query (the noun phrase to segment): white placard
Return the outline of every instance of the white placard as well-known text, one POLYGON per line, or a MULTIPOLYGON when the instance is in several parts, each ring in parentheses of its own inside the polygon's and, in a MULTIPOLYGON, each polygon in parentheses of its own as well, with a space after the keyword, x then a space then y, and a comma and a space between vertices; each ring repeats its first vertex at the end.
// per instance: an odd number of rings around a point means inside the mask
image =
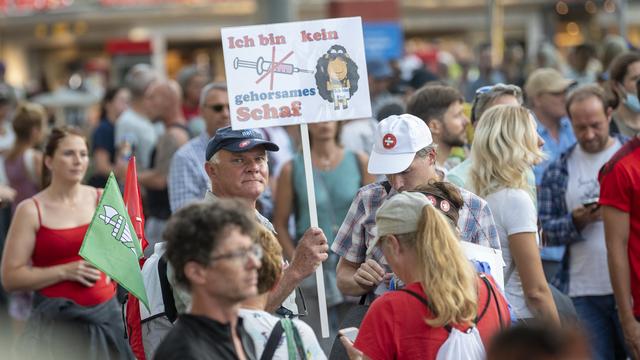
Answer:
POLYGON ((258 128, 371 117, 371 111, 361 17, 344 18, 238 27, 222 28, 221 34, 230 107, 232 129, 258 128))
POLYGON ((490 267, 490 273, 499 287, 504 293, 504 268, 505 264, 500 250, 495 249, 464 241, 460 241, 460 243, 466 258, 470 260, 475 260, 481 262, 486 262, 490 267))

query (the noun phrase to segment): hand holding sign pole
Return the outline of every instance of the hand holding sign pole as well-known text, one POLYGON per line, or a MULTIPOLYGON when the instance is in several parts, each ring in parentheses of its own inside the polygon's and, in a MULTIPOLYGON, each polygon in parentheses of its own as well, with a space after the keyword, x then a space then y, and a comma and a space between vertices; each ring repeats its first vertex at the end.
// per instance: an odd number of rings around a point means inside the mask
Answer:
MULTIPOLYGON (((311 227, 318 227, 318 223, 308 127, 307 123, 371 117, 371 108, 367 78, 361 18, 350 18, 334 19, 227 28, 221 30, 232 125, 233 129, 250 129, 289 125, 300 125, 308 202, 311 227)), ((322 337, 329 338, 329 331, 322 263, 316 270, 322 337)), ((335 234, 325 233, 330 242, 335 234)))

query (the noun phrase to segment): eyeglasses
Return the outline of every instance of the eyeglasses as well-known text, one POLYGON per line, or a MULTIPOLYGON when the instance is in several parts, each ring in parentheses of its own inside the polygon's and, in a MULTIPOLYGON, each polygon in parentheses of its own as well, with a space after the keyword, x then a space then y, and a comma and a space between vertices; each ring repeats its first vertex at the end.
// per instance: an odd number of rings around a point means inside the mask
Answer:
POLYGON ((210 257, 209 260, 211 262, 221 260, 229 259, 236 260, 234 259, 240 260, 241 264, 246 264, 249 258, 249 255, 253 256, 256 260, 261 260, 263 256, 263 250, 261 246, 257 244, 253 244, 250 248, 233 251, 228 253, 210 257))
POLYGON ((218 113, 224 111, 222 110, 227 109, 229 108, 229 104, 214 104, 210 105, 207 105, 206 107, 213 111, 218 113))

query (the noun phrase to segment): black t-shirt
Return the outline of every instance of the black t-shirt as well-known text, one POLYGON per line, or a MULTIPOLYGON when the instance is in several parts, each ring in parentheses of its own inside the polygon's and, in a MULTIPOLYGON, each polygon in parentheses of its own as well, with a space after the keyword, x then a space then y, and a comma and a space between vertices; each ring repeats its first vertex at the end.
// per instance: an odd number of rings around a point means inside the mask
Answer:
MULTIPOLYGON (((222 324, 208 317, 188 314, 184 314, 179 316, 175 326, 168 334, 157 349, 153 360, 202 359, 238 359, 231 335, 231 329, 229 324, 222 324)), ((247 360, 256 360, 254 342, 243 328, 242 319, 238 318, 236 330, 241 341, 247 360)))

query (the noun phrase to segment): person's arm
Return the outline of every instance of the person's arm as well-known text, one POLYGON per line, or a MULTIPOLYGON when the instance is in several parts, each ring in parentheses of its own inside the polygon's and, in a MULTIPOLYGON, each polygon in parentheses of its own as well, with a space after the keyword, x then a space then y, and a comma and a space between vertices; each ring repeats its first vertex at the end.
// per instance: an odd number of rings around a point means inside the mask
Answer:
POLYGON ((2 282, 6 291, 31 291, 38 290, 65 280, 79 282, 84 285, 90 287, 100 278, 101 273, 83 260, 47 267, 34 267, 30 263, 35 245, 35 235, 38 228, 38 216, 36 207, 32 200, 25 200, 18 205, 8 232, 6 239, 1 266, 2 282))
POLYGON ((536 316, 552 323, 559 325, 560 321, 556 306, 545 278, 536 238, 536 232, 526 232, 513 234, 508 236, 509 248, 522 282, 522 287, 526 303, 536 316))
POLYGON ((4 206, 6 204, 4 203, 13 202, 17 194, 17 192, 12 188, 8 186, 4 185, 0 185, 0 205, 4 206))
POLYGON ((290 161, 283 166, 278 181, 277 187, 279 190, 276 194, 275 201, 275 205, 273 217, 273 224, 277 233, 277 237, 282 247, 285 258, 292 260, 295 248, 292 240, 289 234, 288 224, 290 215, 292 211, 294 198, 292 179, 292 162, 290 161))
POLYGON ((367 185, 376 181, 376 177, 368 173, 368 161, 369 159, 367 154, 358 151, 356 154, 358 160, 358 164, 360 168, 360 172, 362 176, 361 186, 367 185))
POLYGON ((271 312, 275 311, 303 279, 312 274, 320 264, 328 258, 328 249, 327 240, 321 229, 312 227, 308 229, 300 240, 295 250, 291 264, 284 270, 280 281, 274 290, 270 292, 266 307, 266 311, 271 312))
POLYGON ((112 165, 110 161, 110 155, 108 151, 102 148, 95 148, 92 157, 94 164, 94 172, 101 175, 108 175, 112 170, 112 165))
POLYGON ((138 181, 140 185, 148 189, 153 190, 161 190, 166 188, 168 183, 167 178, 154 169, 148 169, 150 170, 145 170, 138 173, 138 181))
POLYGON ((636 319, 633 313, 633 308, 630 284, 630 271, 628 259, 628 244, 630 223, 629 214, 614 207, 608 206, 602 206, 602 213, 604 222, 607 251, 608 265, 611 282, 613 289, 619 316, 627 346, 634 358, 640 358, 640 324, 636 319))
POLYGON ((554 246, 570 244, 584 240, 579 231, 589 222, 595 221, 594 219, 599 213, 598 211, 592 212, 593 208, 588 208, 580 207, 570 212, 567 208, 565 197, 568 183, 568 175, 562 167, 560 158, 550 165, 544 173, 543 178, 537 192, 538 202, 538 213, 541 225, 545 235, 546 245, 554 246))
POLYGON ((35 179, 37 184, 40 184, 42 177, 42 166, 43 156, 42 152, 38 150, 34 150, 33 161, 33 167, 35 174, 35 179))
POLYGON ((339 336, 340 340, 342 344, 345 348, 349 360, 369 360, 371 359, 361 352, 361 351, 354 347, 353 342, 350 340, 345 336, 339 336))

